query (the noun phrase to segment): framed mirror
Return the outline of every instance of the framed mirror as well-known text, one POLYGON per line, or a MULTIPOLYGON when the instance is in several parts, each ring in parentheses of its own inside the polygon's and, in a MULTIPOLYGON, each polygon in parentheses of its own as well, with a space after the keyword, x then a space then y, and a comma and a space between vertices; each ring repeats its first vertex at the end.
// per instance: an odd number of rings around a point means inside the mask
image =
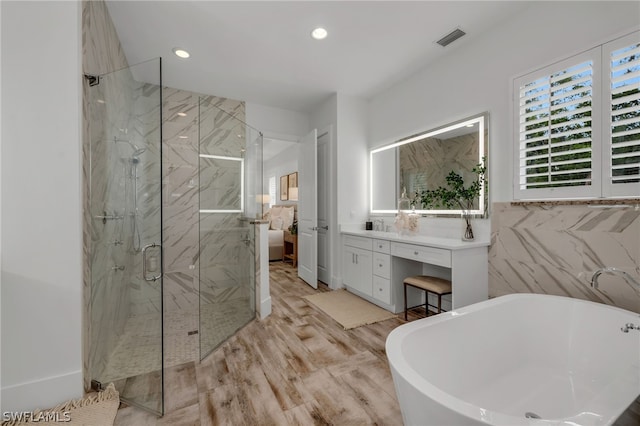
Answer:
MULTIPOLYGON (((371 214, 397 213, 397 202, 405 188, 410 199, 415 194, 423 191, 447 186, 446 176, 453 171, 464 179, 465 187, 480 177, 472 170, 479 164, 483 164, 487 156, 488 134, 488 114, 484 113, 409 137, 386 146, 372 150, 370 154, 370 210, 371 214)), ((434 215, 458 215, 462 213, 462 209, 426 209, 418 200, 414 207, 417 214, 434 215)), ((474 202, 471 214, 484 215, 486 211, 488 196, 484 181, 480 188, 480 194, 474 202)))

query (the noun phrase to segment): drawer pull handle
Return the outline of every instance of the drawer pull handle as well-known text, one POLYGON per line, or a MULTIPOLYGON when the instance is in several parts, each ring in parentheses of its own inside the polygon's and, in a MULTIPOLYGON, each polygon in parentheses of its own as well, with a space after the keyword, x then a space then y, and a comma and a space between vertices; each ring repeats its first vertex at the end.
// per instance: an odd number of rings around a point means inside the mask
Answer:
POLYGON ((418 251, 414 251, 414 255, 418 255, 420 253, 418 251))
POLYGON ((380 264, 379 263, 379 267, 382 267, 384 265, 380 264))

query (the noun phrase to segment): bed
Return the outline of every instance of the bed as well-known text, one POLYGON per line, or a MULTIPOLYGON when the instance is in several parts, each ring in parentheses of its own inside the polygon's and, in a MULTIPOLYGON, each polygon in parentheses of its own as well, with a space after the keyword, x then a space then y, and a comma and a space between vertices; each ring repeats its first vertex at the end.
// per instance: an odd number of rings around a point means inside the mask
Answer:
POLYGON ((284 244, 284 232, 293 224, 294 220, 297 220, 297 205, 274 205, 265 213, 264 218, 265 220, 269 220, 269 260, 282 260, 284 244))

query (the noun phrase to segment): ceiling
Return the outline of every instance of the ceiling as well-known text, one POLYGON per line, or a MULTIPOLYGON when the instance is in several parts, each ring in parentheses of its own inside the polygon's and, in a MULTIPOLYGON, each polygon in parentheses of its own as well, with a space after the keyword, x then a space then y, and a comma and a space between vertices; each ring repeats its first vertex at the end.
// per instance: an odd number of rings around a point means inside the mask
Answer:
POLYGON ((129 64, 135 64, 157 57, 163 57, 163 84, 171 87, 298 111, 307 112, 335 92, 369 99, 428 65, 470 43, 499 23, 528 6, 529 2, 485 1, 294 1, 285 2, 264 1, 106 1, 129 64), (444 48, 434 42, 457 27, 468 34, 444 48), (317 25, 326 28, 330 34, 324 41, 311 39, 310 33, 317 25), (180 47, 192 53, 189 59, 179 59, 172 52, 173 47, 180 47))

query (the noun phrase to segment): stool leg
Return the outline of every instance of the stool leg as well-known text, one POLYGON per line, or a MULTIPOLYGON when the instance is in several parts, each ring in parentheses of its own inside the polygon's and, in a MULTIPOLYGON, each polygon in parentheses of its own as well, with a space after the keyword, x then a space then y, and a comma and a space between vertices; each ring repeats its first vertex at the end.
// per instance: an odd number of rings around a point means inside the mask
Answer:
POLYGON ((408 320, 407 315, 407 285, 403 283, 404 291, 404 309, 405 307, 404 314, 404 318, 406 322, 408 320))
POLYGON ((441 305, 441 299, 442 295, 440 294, 438 294, 438 313, 441 313, 442 312, 441 305))

